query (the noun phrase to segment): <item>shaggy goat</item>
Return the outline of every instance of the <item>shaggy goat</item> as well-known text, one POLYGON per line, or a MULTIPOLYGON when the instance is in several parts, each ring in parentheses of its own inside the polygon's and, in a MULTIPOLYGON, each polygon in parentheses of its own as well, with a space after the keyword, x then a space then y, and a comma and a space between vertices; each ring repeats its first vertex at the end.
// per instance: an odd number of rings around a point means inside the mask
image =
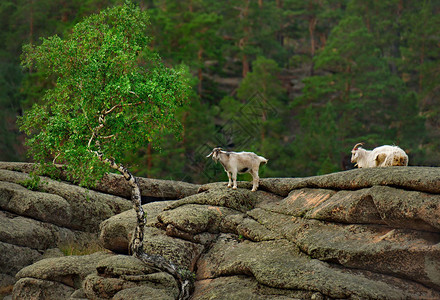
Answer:
POLYGON ((353 148, 351 152, 352 153, 351 162, 356 164, 359 168, 384 167, 391 166, 408 166, 408 156, 402 149, 397 146, 384 145, 376 148, 372 150, 366 150, 360 147, 364 143, 357 143, 353 148))
POLYGON ((256 191, 259 185, 259 177, 258 173, 260 164, 264 164, 268 162, 267 159, 254 153, 250 152, 231 152, 222 150, 222 148, 214 148, 210 154, 206 157, 210 157, 212 154, 212 159, 217 162, 218 160, 222 164, 227 174, 229 179, 228 186, 230 189, 231 185, 233 189, 237 189, 237 184, 236 180, 237 176, 237 173, 250 173, 253 178, 253 184, 252 191, 256 191))

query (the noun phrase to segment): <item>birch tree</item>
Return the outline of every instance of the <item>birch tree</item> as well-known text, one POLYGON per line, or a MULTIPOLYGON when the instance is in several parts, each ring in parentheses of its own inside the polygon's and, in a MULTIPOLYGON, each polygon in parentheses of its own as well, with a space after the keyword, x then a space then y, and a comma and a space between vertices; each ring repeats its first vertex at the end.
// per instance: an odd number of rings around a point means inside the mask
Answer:
POLYGON ((131 187, 132 193, 131 199, 137 216, 137 225, 130 244, 130 250, 132 254, 148 264, 172 274, 181 285, 180 299, 188 297, 189 283, 175 265, 161 257, 146 254, 143 250, 144 227, 146 222, 146 217, 141 205, 141 193, 137 180, 124 163, 127 152, 133 152, 142 145, 155 142, 164 131, 179 132, 180 126, 175 117, 175 112, 186 100, 189 89, 187 82, 187 73, 183 68, 175 69, 164 66, 158 55, 149 49, 150 38, 147 34, 149 23, 147 14, 130 3, 107 9, 98 14, 90 16, 75 26, 70 35, 63 39, 56 36, 43 39, 41 44, 37 46, 30 44, 24 46, 22 62, 25 67, 37 70, 57 79, 54 87, 46 91, 40 104, 36 104, 20 118, 21 130, 27 134, 27 144, 30 156, 44 167, 56 163, 63 163, 71 180, 75 180, 86 186, 92 185, 102 177, 104 173, 112 169, 119 171, 131 187))

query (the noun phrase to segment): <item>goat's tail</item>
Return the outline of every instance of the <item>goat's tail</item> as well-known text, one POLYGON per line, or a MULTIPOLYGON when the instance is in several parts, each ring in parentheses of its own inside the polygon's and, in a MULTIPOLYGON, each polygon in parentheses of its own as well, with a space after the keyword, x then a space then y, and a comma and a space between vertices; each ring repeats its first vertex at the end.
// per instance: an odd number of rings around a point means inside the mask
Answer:
POLYGON ((258 156, 260 160, 260 166, 262 164, 266 164, 268 161, 269 160, 261 156, 258 156))

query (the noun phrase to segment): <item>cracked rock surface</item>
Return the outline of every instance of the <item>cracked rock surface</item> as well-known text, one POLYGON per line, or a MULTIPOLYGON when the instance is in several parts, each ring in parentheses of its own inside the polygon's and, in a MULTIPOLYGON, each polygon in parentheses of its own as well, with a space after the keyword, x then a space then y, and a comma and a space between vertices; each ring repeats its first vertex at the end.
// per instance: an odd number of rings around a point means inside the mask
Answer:
MULTIPOLYGON (((440 299, 440 168, 397 167, 393 168, 360 169, 307 178, 262 178, 258 192, 250 192, 251 182, 240 182, 237 190, 228 189, 222 182, 200 186, 197 193, 178 199, 144 204, 147 215, 147 226, 145 232, 145 251, 150 254, 159 254, 194 273, 195 287, 191 299, 440 299)), ((84 256, 81 262, 87 269, 71 266, 59 258, 58 265, 69 265, 69 274, 62 274, 63 267, 51 274, 44 265, 49 260, 43 260, 18 272, 14 294, 29 290, 33 284, 50 296, 50 291, 60 291, 72 298, 104 299, 175 299, 178 293, 174 279, 165 273, 138 265, 137 260, 127 255, 128 244, 135 224, 135 216, 132 209, 106 219, 101 223, 99 237, 109 252, 84 256)))

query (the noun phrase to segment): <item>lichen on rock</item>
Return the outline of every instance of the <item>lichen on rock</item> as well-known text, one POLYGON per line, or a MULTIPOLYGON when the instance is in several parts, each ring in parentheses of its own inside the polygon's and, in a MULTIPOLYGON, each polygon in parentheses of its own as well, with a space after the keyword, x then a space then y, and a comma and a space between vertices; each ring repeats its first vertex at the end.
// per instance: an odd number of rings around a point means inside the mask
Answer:
MULTIPOLYGON (((170 200, 148 203, 143 206, 147 216, 144 245, 145 252, 152 255, 161 255, 194 275, 193 299, 342 299, 440 299, 440 225, 439 220, 440 170, 436 168, 398 167, 392 168, 361 169, 305 178, 262 178, 258 192, 250 192, 250 183, 240 182, 237 190, 228 189, 223 183, 214 183, 201 186, 196 190, 192 185, 190 195, 170 200)), ((100 226, 99 239, 110 252, 85 256, 81 258, 69 257, 45 259, 19 271, 13 295, 22 295, 32 287, 43 289, 46 296, 54 291, 82 295, 91 299, 124 299, 132 297, 139 299, 176 299, 178 292, 175 279, 171 275, 143 265, 137 258, 127 256, 128 245, 136 220, 133 210, 128 210, 103 221, 100 226), (76 260, 89 267, 85 270, 75 269, 70 263, 76 260), (54 270, 44 266, 57 264, 54 270)))

